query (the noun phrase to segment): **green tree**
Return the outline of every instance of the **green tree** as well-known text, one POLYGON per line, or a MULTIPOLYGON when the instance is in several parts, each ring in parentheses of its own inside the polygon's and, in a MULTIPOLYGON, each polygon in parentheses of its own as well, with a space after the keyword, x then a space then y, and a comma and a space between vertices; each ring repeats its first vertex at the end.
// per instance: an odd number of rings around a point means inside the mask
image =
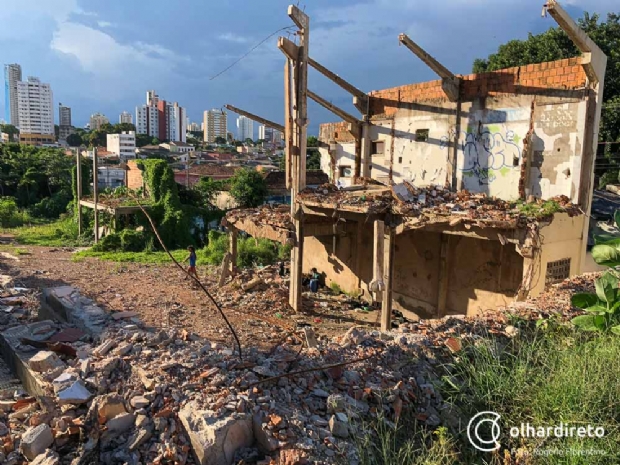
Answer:
POLYGON ((246 138, 244 142, 246 145, 250 146, 254 146, 254 141, 250 138, 246 138))
POLYGON ((151 144, 154 145, 160 145, 158 144, 162 143, 158 138, 154 137, 151 140, 151 144))
POLYGON ((226 182, 216 181, 208 177, 203 177, 194 185, 193 189, 199 194, 201 201, 201 206, 211 209, 216 209, 215 203, 215 199, 219 192, 222 191, 225 186, 226 182))
POLYGON ((119 134, 123 132, 130 131, 136 131, 136 128, 134 124, 130 123, 119 123, 115 125, 114 125, 111 133, 119 134))
POLYGON ((215 144, 226 144, 227 142, 227 140, 223 137, 219 136, 215 138, 214 141, 215 144))
POLYGON ((321 159, 319 151, 315 149, 307 150, 307 155, 306 166, 307 170, 319 170, 322 168, 320 163, 321 159))
POLYGON ((4 125, 0 125, 0 132, 7 134, 8 134, 10 142, 11 141, 15 141, 16 143, 19 139, 19 131, 14 125, 8 124, 2 124, 4 125))
MULTIPOLYGON (((600 140, 610 142, 620 142, 620 52, 620 14, 614 13, 609 13, 605 21, 601 21, 599 15, 584 13, 583 17, 578 20, 578 24, 592 39, 608 57, 603 99, 604 103, 600 132, 600 140)), ((472 72, 479 73, 506 68, 569 58, 579 56, 580 52, 561 28, 557 27, 537 35, 530 34, 526 40, 512 40, 500 46, 497 52, 484 59, 475 59, 472 72)))
MULTIPOLYGON (((103 129, 99 129, 90 132, 88 138, 90 146, 95 147, 107 147, 107 132, 103 129)), ((102 125, 102 127, 106 125, 102 125)))
POLYGON ((142 147, 151 144, 152 138, 152 137, 146 134, 136 134, 136 146, 138 147, 142 147))
POLYGON ((73 133, 68 136, 66 140, 67 144, 72 147, 78 147, 83 144, 83 140, 81 135, 78 133, 73 133))
POLYGON ((307 147, 319 147, 319 142, 317 137, 315 136, 308 136, 307 139, 307 147))
POLYGON ((268 193, 266 181, 260 173, 254 170, 244 168, 236 172, 234 176, 230 180, 230 194, 242 208, 252 208, 261 205, 264 201, 268 193))

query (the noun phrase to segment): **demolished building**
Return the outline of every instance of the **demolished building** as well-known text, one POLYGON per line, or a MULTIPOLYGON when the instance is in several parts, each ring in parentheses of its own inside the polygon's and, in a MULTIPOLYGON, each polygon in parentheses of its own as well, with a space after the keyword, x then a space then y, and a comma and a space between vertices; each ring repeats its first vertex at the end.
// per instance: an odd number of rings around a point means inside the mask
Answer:
MULTIPOLYGON (((580 57, 464 76, 454 75, 402 33, 398 40, 440 75, 440 80, 375 91, 362 96, 340 78, 325 74, 354 95, 354 102, 363 115, 357 119, 303 88, 298 67, 304 65, 302 49, 281 39, 281 48, 289 56, 293 70, 292 110, 287 111, 290 184, 295 200, 289 225, 262 211, 230 214, 229 223, 235 237, 236 229, 248 230, 249 234, 292 242, 291 306, 298 309, 301 273, 315 267, 325 273, 327 283, 334 282, 346 291, 363 293, 364 299, 383 302, 383 328, 388 327, 392 306, 412 316, 439 317, 449 314, 472 314, 540 293, 546 285, 579 273, 585 257, 595 149, 598 133, 606 56, 554 1, 545 7, 583 53, 580 57), (303 164, 296 162, 297 153, 304 153, 298 112, 306 90, 308 96, 346 120, 339 123, 321 124, 319 137, 322 167, 333 184, 305 190, 303 164)), ((309 65, 321 70, 311 58, 309 65)))

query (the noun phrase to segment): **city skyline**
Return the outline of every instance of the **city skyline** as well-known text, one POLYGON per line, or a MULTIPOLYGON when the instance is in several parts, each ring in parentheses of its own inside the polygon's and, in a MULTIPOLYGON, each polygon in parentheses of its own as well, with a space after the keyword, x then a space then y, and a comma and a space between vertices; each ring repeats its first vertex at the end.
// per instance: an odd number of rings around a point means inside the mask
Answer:
MULTIPOLYGON (((274 0, 268 6, 249 4, 242 11, 226 2, 209 5, 193 0, 183 7, 163 0, 154 0, 153 8, 144 9, 139 2, 129 4, 115 0, 83 7, 77 0, 52 0, 25 7, 10 2, 0 12, 0 18, 6 30, 0 39, 4 63, 18 63, 31 74, 51 84, 56 99, 71 107, 74 125, 83 128, 92 113, 99 112, 116 118, 121 112, 134 107, 145 88, 156 88, 172 100, 184 103, 191 121, 201 122, 203 111, 229 103, 279 123, 283 123, 283 54, 276 48, 277 35, 287 36, 287 31, 280 31, 226 72, 220 73, 271 33, 292 24, 286 14, 289 1, 274 0), (208 7, 210 15, 220 18, 205 34, 197 34, 203 13, 208 7), (190 31, 190 37, 161 36, 157 31, 177 27, 190 31), (26 16, 38 27, 22 27, 26 16), (255 21, 259 12, 262 21, 255 21)), ((484 20, 493 4, 486 0, 473 3, 449 0, 452 16, 445 16, 445 5, 431 4, 422 19, 413 0, 392 4, 383 0, 339 0, 332 2, 318 0, 305 8, 311 19, 311 56, 364 91, 368 91, 437 78, 432 71, 398 44, 397 35, 404 31, 455 73, 469 73, 475 58, 487 56, 508 40, 527 37, 528 32, 537 33, 555 25, 552 20, 533 13, 533 5, 540 6, 540 0, 510 1, 495 11, 493 20, 484 20), (471 33, 471 22, 476 23, 476 34, 471 33)), ((311 70, 309 78, 312 89, 343 109, 355 112, 348 94, 311 70)), ((584 11, 606 14, 616 4, 610 0, 571 0, 563 3, 572 17, 580 17, 584 11)), ((309 133, 316 134, 319 123, 339 120, 336 116, 311 102, 309 106, 309 133)), ((0 92, 0 105, 5 106, 5 94, 0 92)))

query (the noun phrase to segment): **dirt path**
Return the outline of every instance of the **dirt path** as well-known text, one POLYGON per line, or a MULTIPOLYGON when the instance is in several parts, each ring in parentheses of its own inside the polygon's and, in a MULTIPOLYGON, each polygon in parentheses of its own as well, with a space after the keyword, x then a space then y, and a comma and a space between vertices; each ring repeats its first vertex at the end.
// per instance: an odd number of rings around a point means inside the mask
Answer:
MULTIPOLYGON (((232 346, 232 339, 226 326, 216 309, 210 304, 202 291, 185 281, 181 272, 173 265, 154 265, 108 262, 90 258, 79 261, 72 261, 72 250, 46 247, 7 245, 0 247, 1 251, 13 253, 19 261, 0 256, 0 271, 14 278, 16 285, 33 288, 69 285, 77 287, 83 293, 111 311, 137 311, 145 323, 154 327, 179 327, 232 346)), ((198 266, 199 274, 227 315, 238 334, 244 346, 270 347, 280 343, 291 333, 305 325, 313 326, 318 334, 330 337, 343 332, 355 324, 374 324, 377 318, 376 312, 361 312, 350 309, 342 300, 324 295, 304 302, 305 312, 295 315, 288 307, 288 285, 273 273, 274 278, 266 278, 269 283, 247 293, 241 289, 242 278, 229 283, 221 289, 217 288, 217 269, 198 266)))

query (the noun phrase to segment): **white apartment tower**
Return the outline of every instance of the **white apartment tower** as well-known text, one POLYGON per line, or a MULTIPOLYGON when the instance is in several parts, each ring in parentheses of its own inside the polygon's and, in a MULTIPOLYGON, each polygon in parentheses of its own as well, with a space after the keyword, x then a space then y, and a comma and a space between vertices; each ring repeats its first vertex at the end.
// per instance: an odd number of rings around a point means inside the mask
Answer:
POLYGON ((237 140, 244 141, 248 138, 253 140, 253 121, 245 116, 239 116, 237 119, 237 140))
POLYGON ((264 140, 266 139, 265 135, 266 131, 266 129, 265 125, 259 125, 258 128, 258 139, 260 140, 264 140))
POLYGON ((121 162, 125 162, 128 160, 136 158, 135 149, 136 151, 136 140, 134 131, 124 131, 120 134, 107 134, 107 150, 120 157, 121 162))
POLYGON ((120 114, 119 119, 119 123, 123 124, 124 123, 133 124, 133 116, 128 112, 124 111, 120 114))
POLYGON ((6 122, 15 126, 19 126, 18 97, 17 84, 22 80, 22 72, 20 64, 7 64, 4 66, 5 82, 5 116, 6 122))
POLYGON ((227 114, 225 111, 218 109, 212 109, 204 112, 203 130, 204 132, 204 141, 210 143, 214 143, 216 138, 220 137, 226 140, 227 136, 227 114))
POLYGON ((99 113, 94 113, 96 114, 91 115, 89 123, 90 129, 91 131, 100 129, 102 125, 107 124, 109 123, 109 119, 104 115, 99 113))
POLYGON ((20 132, 26 134, 54 134, 54 120, 53 97, 51 88, 49 84, 41 83, 39 79, 35 77, 28 77, 28 81, 21 81, 17 83, 17 93, 18 117, 20 132))

